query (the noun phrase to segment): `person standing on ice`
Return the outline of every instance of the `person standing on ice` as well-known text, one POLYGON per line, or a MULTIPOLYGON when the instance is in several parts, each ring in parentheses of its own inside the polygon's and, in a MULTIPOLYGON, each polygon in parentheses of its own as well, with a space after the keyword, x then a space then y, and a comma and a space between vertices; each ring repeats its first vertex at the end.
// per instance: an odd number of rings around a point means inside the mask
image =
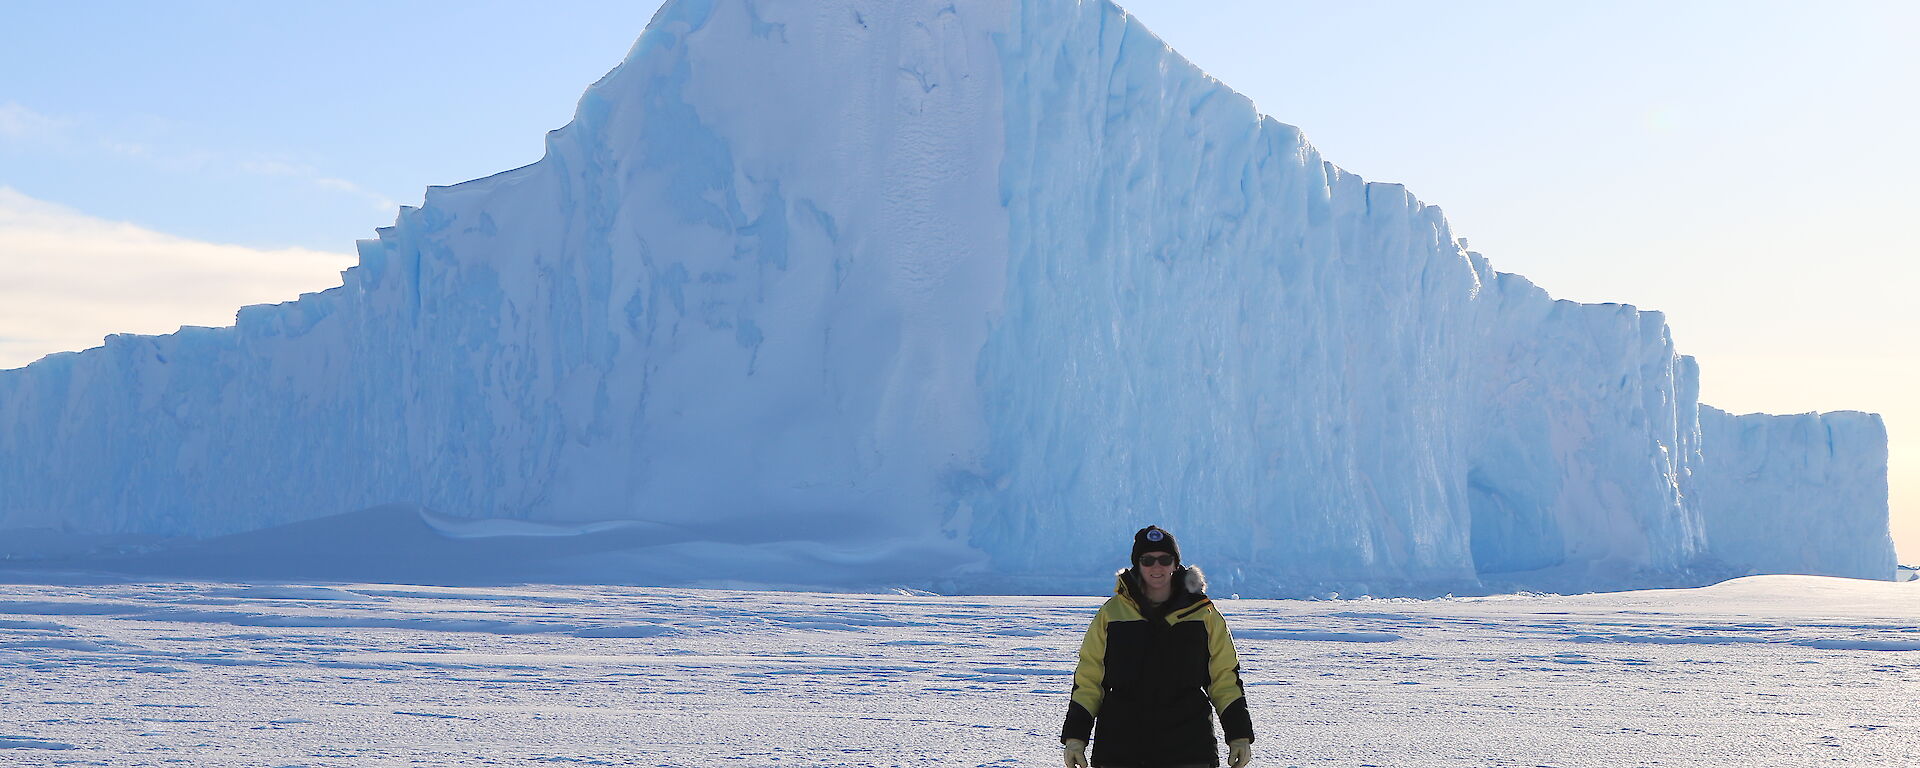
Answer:
POLYGON ((1219 765, 1212 720, 1216 711, 1229 744, 1228 767, 1240 768, 1249 762, 1254 737, 1237 655, 1223 617, 1204 593, 1206 582, 1199 568, 1181 564, 1179 548, 1171 532, 1151 525, 1134 534, 1131 567, 1117 573, 1115 593, 1098 611, 1082 643, 1061 739, 1067 768, 1087 768, 1089 738, 1093 743, 1092 766, 1099 768, 1199 768, 1219 765))

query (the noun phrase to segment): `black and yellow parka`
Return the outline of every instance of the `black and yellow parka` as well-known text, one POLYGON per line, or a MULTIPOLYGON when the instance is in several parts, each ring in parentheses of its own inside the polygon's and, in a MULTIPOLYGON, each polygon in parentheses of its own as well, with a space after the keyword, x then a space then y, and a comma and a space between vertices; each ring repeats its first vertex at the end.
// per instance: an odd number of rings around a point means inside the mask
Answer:
POLYGON ((1212 719, 1216 712, 1227 740, 1254 738, 1237 656, 1225 621, 1206 594, 1204 577, 1198 568, 1187 565, 1174 574, 1172 595, 1158 608, 1146 608, 1145 591, 1131 568, 1117 573, 1115 593, 1098 611, 1082 643, 1061 739, 1091 739, 1093 766, 1218 765, 1218 754, 1212 719))

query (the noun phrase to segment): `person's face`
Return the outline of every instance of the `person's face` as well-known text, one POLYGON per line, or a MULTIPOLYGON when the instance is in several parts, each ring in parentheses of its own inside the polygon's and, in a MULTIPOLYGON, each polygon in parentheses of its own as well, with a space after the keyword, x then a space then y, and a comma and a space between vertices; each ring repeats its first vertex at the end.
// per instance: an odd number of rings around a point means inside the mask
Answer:
POLYGON ((1143 552, 1137 566, 1143 582, 1147 587, 1156 591, 1169 585, 1174 568, 1173 559, 1170 553, 1160 552, 1143 552))

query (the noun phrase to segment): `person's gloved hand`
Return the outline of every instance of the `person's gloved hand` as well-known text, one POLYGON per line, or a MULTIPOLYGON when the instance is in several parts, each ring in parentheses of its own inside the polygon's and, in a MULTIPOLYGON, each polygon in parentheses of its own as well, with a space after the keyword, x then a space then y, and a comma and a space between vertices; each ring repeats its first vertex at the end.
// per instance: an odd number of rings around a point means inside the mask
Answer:
POLYGON ((1064 765, 1068 768, 1088 768, 1088 762, 1086 754, 1087 741, 1079 739, 1065 739, 1063 743, 1064 765))
POLYGON ((1250 763, 1251 757, 1251 739, 1236 739, 1229 742, 1228 757, 1227 764, 1228 768, 1242 768, 1250 763))

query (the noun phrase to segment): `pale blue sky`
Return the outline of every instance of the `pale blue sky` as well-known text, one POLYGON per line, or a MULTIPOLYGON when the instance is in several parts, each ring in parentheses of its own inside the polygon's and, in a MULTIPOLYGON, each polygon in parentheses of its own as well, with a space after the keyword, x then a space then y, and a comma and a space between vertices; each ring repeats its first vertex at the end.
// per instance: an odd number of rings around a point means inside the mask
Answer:
MULTIPOLYGON (((1920 332, 1920 246, 1910 234, 1920 169, 1920 4, 1848 2, 1324 2, 1136 0, 1124 4, 1167 42, 1281 121, 1300 126, 1331 161, 1373 180, 1400 182, 1447 211, 1456 231, 1503 270, 1524 274, 1560 298, 1624 302, 1667 312, 1681 350, 1701 358, 1704 401, 1739 412, 1856 409, 1883 412, 1890 426, 1896 539, 1907 561, 1920 553, 1920 332)), ((177 249, 205 241, 264 251, 345 253, 430 185, 455 183, 538 160, 543 133, 567 122, 580 91, 621 59, 659 3, 563 2, 248 3, 10 3, 0 28, 0 187, 13 190, 0 200, 71 230, 120 221, 177 249)), ((53 337, 0 311, 0 353, 53 337)), ((259 292, 292 292, 336 265, 252 281, 259 292)), ((230 317, 232 307, 209 295, 205 311, 230 317)), ((130 323, 102 309, 95 322, 130 323)))

